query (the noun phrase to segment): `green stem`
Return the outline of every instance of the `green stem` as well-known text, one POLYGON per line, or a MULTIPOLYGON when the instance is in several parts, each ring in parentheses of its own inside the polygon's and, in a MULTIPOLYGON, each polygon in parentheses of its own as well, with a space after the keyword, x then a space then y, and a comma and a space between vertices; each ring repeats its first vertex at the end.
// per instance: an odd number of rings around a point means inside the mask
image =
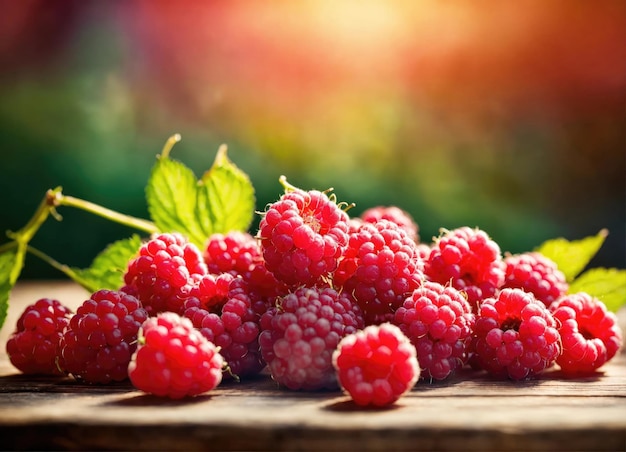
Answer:
POLYGON ((181 135, 177 133, 169 137, 164 146, 160 155, 164 158, 168 158, 170 152, 174 145, 181 140, 181 135))
POLYGON ((54 268, 60 271, 74 281, 79 284, 87 290, 93 292, 98 289, 93 287, 86 281, 77 274, 73 269, 68 266, 57 261, 53 258, 41 251, 29 245, 27 247, 28 252, 34 255, 48 264, 54 268))

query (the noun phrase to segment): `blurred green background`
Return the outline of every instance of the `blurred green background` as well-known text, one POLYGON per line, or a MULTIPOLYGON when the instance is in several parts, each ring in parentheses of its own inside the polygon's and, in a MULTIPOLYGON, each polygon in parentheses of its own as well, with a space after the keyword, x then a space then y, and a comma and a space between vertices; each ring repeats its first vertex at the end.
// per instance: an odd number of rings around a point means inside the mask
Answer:
MULTIPOLYGON (((575 2, 565 1, 492 2, 386 1, 219 2, 207 1, 90 1, 0 0, 0 194, 0 230, 17 230, 27 222, 48 188, 63 186, 65 194, 85 199, 124 213, 147 218, 144 190, 154 160, 168 136, 179 132, 183 138, 171 154, 201 175, 211 164, 220 143, 228 144, 230 158, 252 178, 259 210, 280 195, 279 175, 285 174, 291 183, 305 189, 333 187, 339 200, 357 203, 353 215, 375 205, 396 205, 410 212, 419 224, 421 240, 428 243, 441 227, 478 226, 488 232, 506 252, 523 252, 557 235, 575 240, 608 228, 610 236, 592 264, 626 268, 626 3, 622 1, 575 2)), ((135 232, 80 211, 62 207, 63 222, 48 220, 31 243, 63 263, 85 267, 106 244, 135 232)), ((63 275, 29 255, 23 278, 55 278, 63 275)))

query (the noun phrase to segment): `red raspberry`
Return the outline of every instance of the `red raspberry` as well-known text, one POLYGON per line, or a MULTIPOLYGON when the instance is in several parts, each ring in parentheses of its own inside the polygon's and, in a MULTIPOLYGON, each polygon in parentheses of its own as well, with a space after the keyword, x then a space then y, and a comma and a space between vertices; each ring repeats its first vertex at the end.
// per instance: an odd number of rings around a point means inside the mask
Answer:
POLYGON ((546 306, 535 298, 533 294, 522 290, 506 288, 500 291, 496 297, 485 299, 481 305, 474 331, 473 347, 474 353, 472 359, 475 364, 497 377, 508 377, 514 380, 519 380, 537 375, 552 365, 561 351, 559 334, 556 327, 556 321, 546 306))
POLYGON ((592 373, 614 357, 622 344, 622 332, 615 314, 607 310, 603 302, 596 298, 584 292, 567 295, 553 303, 550 308, 554 316, 560 323, 559 329, 563 350, 561 354, 556 361, 566 375, 573 375, 581 373, 592 373))
POLYGON ((137 333, 142 323, 149 317, 137 298, 121 291, 99 290, 91 295, 90 299, 84 301, 72 318, 60 342, 63 369, 74 376, 77 380, 89 383, 108 383, 114 381, 122 381, 128 378, 127 368, 132 354, 136 347, 137 333))
POLYGON ((259 235, 267 269, 279 280, 292 287, 316 284, 336 270, 338 261, 346 247, 348 238, 348 215, 331 199, 324 193, 313 190, 309 191, 295 190, 286 193, 277 201, 270 205, 259 223, 259 235))
POLYGON ((121 289, 139 298, 150 315, 166 311, 182 313, 182 306, 198 279, 208 271, 199 249, 180 234, 174 233, 165 233, 154 236, 147 242, 141 246, 137 257, 131 259, 124 275, 125 287, 121 289))
POLYGON ((565 294, 569 288, 564 275, 553 261, 537 252, 528 252, 522 254, 505 256, 504 260, 506 267, 505 279, 503 287, 514 288, 519 288, 528 292, 532 292, 538 300, 543 302, 547 306, 565 294))
POLYGON ((332 364, 332 354, 341 338, 356 331, 363 326, 363 320, 359 308, 348 294, 339 292, 329 287, 302 287, 280 299, 275 308, 271 308, 261 318, 262 331, 259 338, 262 355, 274 380, 290 389, 312 390, 325 388, 332 389, 337 388, 337 380, 332 364))
POLYGON ((422 377, 442 380, 467 363, 475 320, 471 307, 461 292, 450 286, 446 286, 433 282, 424 282, 421 287, 417 288, 405 301, 403 305, 395 313, 394 322, 412 342, 416 349, 422 377))
POLYGON ((265 366, 259 347, 260 317, 267 309, 267 305, 263 298, 251 291, 247 282, 240 277, 230 280, 224 303, 209 306, 203 305, 198 298, 192 297, 185 302, 184 316, 190 319, 195 327, 210 341, 220 348, 220 353, 228 364, 228 371, 225 375, 233 374, 242 377, 258 374, 265 366))
POLYGON ((392 221, 402 228, 413 241, 419 242, 418 230, 419 230, 418 226, 413 217, 406 211, 396 206, 375 206, 364 211, 359 217, 365 222, 374 223, 381 219, 392 221))
POLYGON ((445 284, 451 283, 453 287, 466 293, 473 310, 476 314, 480 302, 484 299, 494 296, 497 289, 501 287, 504 282, 504 273, 505 267, 498 244, 490 238, 483 230, 466 227, 462 227, 446 232, 436 240, 429 257, 425 264, 425 274, 430 280, 445 284))
POLYGON ((248 282, 252 290, 264 296, 273 297, 286 292, 286 289, 266 268, 259 240, 248 233, 236 231, 232 231, 226 234, 217 233, 210 236, 204 253, 204 257, 209 272, 214 274, 229 273, 235 276, 239 275, 248 282))
POLYGON ((56 360, 59 353, 59 342, 63 334, 64 329, 68 326, 72 311, 57 300, 46 298, 42 298, 26 308, 18 319, 15 331, 11 335, 6 344, 6 350, 12 364, 23 373, 28 374, 57 375, 63 374, 57 365, 56 360))
POLYGON ((355 403, 362 406, 372 405, 377 406, 384 406, 392 404, 414 387, 419 377, 420 371, 415 348, 398 327, 388 323, 377 325, 371 325, 342 339, 333 355, 333 365, 336 370, 341 387, 347 392, 355 403))
POLYGON ((206 393, 219 385, 222 379, 223 358, 218 352, 217 347, 194 328, 190 320, 172 312, 166 312, 145 320, 139 332, 139 345, 128 366, 128 374, 133 385, 144 392, 175 399, 206 393))
POLYGON ((423 280, 423 262, 419 257, 416 243, 407 236, 406 232, 393 222, 386 220, 379 220, 376 224, 364 223, 356 233, 350 234, 348 246, 334 276, 334 284, 352 294, 364 313, 366 324, 382 323, 393 319, 393 312, 402 304, 404 300, 423 280))

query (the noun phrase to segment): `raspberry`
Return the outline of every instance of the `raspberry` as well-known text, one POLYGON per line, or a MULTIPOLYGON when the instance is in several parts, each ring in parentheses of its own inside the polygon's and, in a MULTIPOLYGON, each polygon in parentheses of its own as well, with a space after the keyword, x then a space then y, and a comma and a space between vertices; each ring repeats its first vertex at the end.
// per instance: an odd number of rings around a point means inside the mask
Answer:
POLYGON ((420 371, 415 348, 398 327, 388 323, 377 325, 371 325, 360 331, 349 335, 342 339, 333 355, 333 365, 336 370, 339 382, 343 390, 348 393, 355 403, 362 406, 372 405, 377 406, 384 406, 392 404, 414 387, 419 377, 420 371))
POLYGON ((218 386, 222 380, 223 359, 216 346, 195 329, 190 320, 172 312, 165 312, 149 318, 143 323, 139 332, 138 346, 128 366, 128 374, 133 385, 144 392, 173 399, 199 395, 207 392, 218 386))
POLYGON ((388 220, 380 220, 376 223, 364 223, 356 233, 350 234, 348 246, 334 276, 334 284, 352 294, 364 313, 366 324, 382 323, 391 320, 394 312, 421 282, 423 278, 423 262, 419 256, 416 243, 396 224, 388 220))
POLYGON ((533 293, 538 300, 543 302, 547 306, 567 292, 568 286, 564 275, 553 261, 537 252, 528 252, 522 254, 505 256, 504 261, 506 268, 505 279, 503 287, 514 288, 519 288, 533 293))
POLYGON ((396 206, 377 206, 365 210, 360 216, 364 222, 375 223, 381 219, 392 221, 402 228, 413 241, 419 242, 418 230, 419 230, 418 226, 413 217, 406 211, 396 206))
POLYGON ((514 380, 519 380, 537 375, 552 365, 561 351, 559 334, 556 327, 556 321, 546 306, 531 294, 520 289, 505 288, 496 297, 485 299, 481 305, 474 331, 473 347, 475 364, 497 377, 508 377, 514 380))
POLYGON ((462 293, 450 286, 446 286, 433 282, 425 282, 418 288, 405 300, 403 305, 395 313, 394 322, 412 342, 416 349, 422 377, 442 380, 467 363, 475 319, 469 304, 462 293))
POLYGON ((42 298, 26 308, 18 319, 15 330, 9 338, 6 344, 6 350, 12 364, 23 373, 28 374, 57 375, 63 374, 57 365, 56 360, 59 353, 59 342, 69 322, 72 313, 70 309, 57 300, 48 298, 42 298))
POLYGON ((316 284, 333 272, 347 244, 348 236, 348 215, 331 199, 324 193, 315 190, 305 191, 296 189, 283 194, 280 199, 269 206, 259 223, 259 235, 267 269, 279 280, 291 287, 316 284))
POLYGON ((229 372, 225 376, 232 374, 242 377, 257 374, 266 366, 259 348, 258 338, 260 331, 260 317, 267 309, 267 305, 263 298, 259 296, 249 289, 249 283, 240 277, 230 280, 224 303, 209 306, 203 305, 198 298, 192 297, 185 302, 184 316, 190 319, 195 327, 209 340, 220 348, 220 353, 228 364, 229 372))
POLYGON ((261 318, 262 331, 259 338, 262 355, 268 366, 271 375, 274 380, 290 389, 299 390, 334 389, 338 387, 335 373, 332 363, 332 354, 341 338, 363 327, 363 320, 359 308, 348 294, 339 292, 329 287, 302 287, 280 299, 275 308, 271 308, 261 318))
POLYGON ((478 312, 478 306, 483 299, 492 297, 504 282, 505 267, 498 244, 490 238, 483 230, 466 227, 461 227, 450 231, 446 231, 436 240, 429 257, 425 264, 425 274, 431 280, 445 285, 449 283, 457 289, 465 292, 474 312, 478 312))
POLYGON ((147 242, 141 246, 137 256, 130 260, 124 276, 124 281, 126 285, 122 290, 139 298, 147 312, 151 315, 161 312, 168 311, 182 313, 182 306, 198 278, 208 272, 199 249, 180 234, 174 233, 165 233, 154 236, 147 242))
POLYGON ((137 333, 142 323, 149 317, 137 298, 121 291, 99 290, 91 295, 90 299, 84 301, 72 318, 60 341, 62 366, 65 371, 72 374, 77 380, 89 383, 109 383, 113 381, 122 381, 128 378, 127 368, 132 354, 136 347, 137 333))
POLYGON ((252 290, 270 298, 286 292, 285 287, 266 269, 262 251, 259 241, 249 233, 234 231, 224 234, 217 233, 210 236, 203 255, 209 272, 214 274, 229 273, 235 276, 239 275, 248 282, 252 290))
POLYGON ((622 344, 622 333, 615 314, 607 310, 603 302, 596 298, 584 292, 567 295, 553 303, 550 308, 554 316, 560 323, 559 329, 563 350, 561 354, 556 361, 565 375, 572 375, 593 372, 615 356, 622 344))

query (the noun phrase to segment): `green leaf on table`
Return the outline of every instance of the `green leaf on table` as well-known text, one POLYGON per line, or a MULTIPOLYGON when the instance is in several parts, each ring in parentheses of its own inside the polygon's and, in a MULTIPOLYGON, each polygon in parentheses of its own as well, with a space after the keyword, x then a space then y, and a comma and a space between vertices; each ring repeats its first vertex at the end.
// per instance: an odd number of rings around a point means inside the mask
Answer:
POLYGON ((142 243, 141 238, 137 235, 133 235, 132 237, 117 241, 111 244, 95 257, 90 267, 83 269, 72 269, 76 276, 75 280, 86 289, 92 292, 103 289, 117 290, 123 286, 123 275, 127 267, 129 260, 136 255, 142 243))
POLYGON ((616 312, 623 306, 626 305, 626 270, 611 268, 594 268, 584 272, 570 284, 568 293, 572 293, 585 292, 603 301, 609 310, 616 312))
POLYGON ((199 181, 190 169, 183 164, 166 156, 159 157, 152 171, 146 190, 148 208, 151 218, 160 230, 166 232, 178 232, 187 236, 189 240, 201 248, 212 233, 224 233, 234 230, 246 231, 253 219, 255 203, 254 189, 247 175, 231 162, 226 156, 226 146, 221 146, 212 166, 199 181))
POLYGON ((556 263, 558 267, 564 274, 568 282, 572 282, 576 276, 580 274, 596 254, 603 244, 608 234, 608 230, 604 229, 594 236, 590 236, 579 240, 569 241, 563 238, 558 238, 549 240, 540 245, 536 250, 556 263))
POLYGON ((17 248, 13 248, 0 254, 0 329, 2 326, 7 316, 9 300, 9 296, 17 278, 16 273, 19 275, 23 261, 23 257, 19 259, 17 248))

